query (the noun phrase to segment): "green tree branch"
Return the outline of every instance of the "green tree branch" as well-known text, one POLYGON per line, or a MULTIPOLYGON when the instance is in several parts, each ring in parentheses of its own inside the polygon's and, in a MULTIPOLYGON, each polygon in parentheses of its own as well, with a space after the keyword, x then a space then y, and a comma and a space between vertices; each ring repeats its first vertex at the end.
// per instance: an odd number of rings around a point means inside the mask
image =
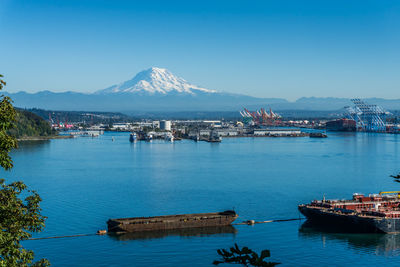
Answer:
MULTIPOLYGON (((0 234, 0 267, 39 266, 50 266, 49 260, 43 259, 37 262, 33 263, 34 257, 33 251, 25 249, 21 246, 21 241, 29 239, 32 232, 40 232, 44 226, 45 217, 41 215, 41 210, 40 206, 41 198, 35 191, 28 190, 27 186, 22 182, 14 182, 10 184, 6 184, 4 179, 0 179, 0 225, 1 229, 0 234), (21 198, 23 194, 25 198, 21 198)), ((9 170, 13 167, 13 163, 9 154, 11 150, 17 147, 17 143, 16 139, 7 133, 14 125, 16 112, 12 104, 12 99, 1 94, 0 99, 0 165, 4 170, 9 170)), ((4 76, 0 75, 0 90, 6 85, 5 81, 1 79, 4 76)))

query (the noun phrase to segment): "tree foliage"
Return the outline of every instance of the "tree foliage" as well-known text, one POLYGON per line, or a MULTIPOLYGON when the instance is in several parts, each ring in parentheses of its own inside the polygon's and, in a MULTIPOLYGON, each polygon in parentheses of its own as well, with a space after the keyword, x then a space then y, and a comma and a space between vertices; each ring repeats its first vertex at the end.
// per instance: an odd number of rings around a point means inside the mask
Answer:
POLYGON ((268 262, 264 259, 270 257, 270 250, 263 250, 260 255, 255 252, 247 247, 240 249, 236 243, 235 243, 234 247, 230 247, 230 251, 223 249, 218 249, 217 252, 222 258, 222 260, 216 260, 212 263, 215 265, 218 265, 222 263, 240 264, 244 266, 253 266, 272 267, 281 264, 276 262, 268 262))
MULTIPOLYGON (((41 199, 39 195, 34 191, 28 190, 26 185, 22 182, 15 182, 7 185, 4 179, 0 179, 0 266, 14 267, 25 266, 47 266, 50 264, 45 258, 33 264, 34 253, 23 248, 20 242, 31 237, 31 233, 41 231, 44 226, 45 217, 41 215, 40 203, 41 199), (26 197, 23 200, 21 194, 26 197)), ((0 99, 0 166, 6 170, 10 170, 13 166, 12 160, 9 153, 12 149, 17 147, 17 143, 16 139, 7 133, 14 125, 16 112, 12 105, 11 99, 1 94, 0 99)), ((0 74, 0 91, 6 84, 2 79, 0 74)))
MULTIPOLYGON (((0 94, 0 166, 7 170, 11 169, 13 166, 12 160, 8 153, 13 149, 17 147, 17 143, 16 139, 8 134, 8 130, 12 128, 14 124, 16 112, 12 105, 12 101, 10 98, 0 94)), ((0 74, 0 89, 1 91, 6 84, 6 82, 2 79, 3 75, 0 74)))
MULTIPOLYGON (((27 190, 27 186, 21 182, 16 182, 6 185, 4 179, 0 179, 0 223, 1 227, 0 240, 0 266, 27 266, 31 265, 34 258, 34 253, 32 251, 24 249, 20 243, 20 241, 29 239, 31 236, 31 232, 40 232, 44 226, 45 217, 40 214, 41 210, 40 205, 41 198, 35 191, 27 190), (20 197, 21 193, 25 193, 26 190, 29 194, 23 201, 20 197)), ((38 262, 34 263, 33 266, 48 266, 49 262, 45 259, 43 259, 38 262)))
POLYGON ((15 118, 16 122, 14 127, 7 132, 12 136, 18 138, 24 137, 39 136, 48 136, 55 135, 56 131, 52 130, 50 123, 39 116, 27 110, 17 109, 15 118))

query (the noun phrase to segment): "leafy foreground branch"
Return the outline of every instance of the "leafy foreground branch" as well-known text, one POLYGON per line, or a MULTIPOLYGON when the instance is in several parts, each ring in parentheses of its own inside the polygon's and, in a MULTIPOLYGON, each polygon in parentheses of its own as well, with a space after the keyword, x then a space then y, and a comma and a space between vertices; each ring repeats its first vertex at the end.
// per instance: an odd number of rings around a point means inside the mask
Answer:
POLYGON ((218 249, 217 252, 222 258, 222 260, 216 260, 212 263, 215 265, 218 265, 222 263, 241 264, 244 266, 253 266, 272 267, 281 264, 276 262, 267 262, 263 259, 270 257, 270 250, 263 250, 260 255, 260 256, 255 252, 247 247, 240 249, 235 242, 235 246, 230 248, 230 252, 224 249, 218 249))
MULTIPOLYGON (((45 217, 40 214, 41 209, 39 204, 41 200, 40 196, 35 191, 27 190, 27 186, 21 182, 15 182, 8 185, 4 183, 4 179, 0 179, 0 223, 1 227, 0 238, 0 266, 27 266, 31 265, 34 258, 34 252, 22 248, 20 241, 25 240, 31 237, 31 232, 40 232, 44 226, 45 217), (19 197, 22 192, 24 194, 29 193, 29 195, 23 200, 19 197)), ((49 262, 45 259, 43 259, 33 264, 33 266, 50 266, 49 262)))
MULTIPOLYGON (((34 255, 33 251, 24 249, 20 243, 22 241, 30 238, 32 232, 40 232, 44 226, 45 217, 41 215, 40 203, 41 199, 39 195, 34 191, 28 190, 26 185, 22 182, 15 182, 10 184, 6 184, 4 179, 0 179, 0 267, 50 266, 48 259, 43 259, 33 264, 34 255), (23 200, 21 194, 26 197, 23 200)), ((12 100, 8 97, 0 95, 0 166, 5 170, 9 170, 13 167, 13 163, 9 153, 13 149, 17 147, 17 143, 16 139, 8 134, 8 131, 14 127, 15 117, 16 112, 12 104, 12 100)), ((6 84, 0 74, 0 91, 6 84)))

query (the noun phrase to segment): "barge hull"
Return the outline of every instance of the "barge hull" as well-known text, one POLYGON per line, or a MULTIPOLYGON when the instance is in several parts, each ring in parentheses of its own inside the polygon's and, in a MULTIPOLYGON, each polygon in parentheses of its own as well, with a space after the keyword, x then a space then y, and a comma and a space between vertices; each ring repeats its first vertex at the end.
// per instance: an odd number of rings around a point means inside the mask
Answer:
POLYGON ((231 224, 238 216, 234 211, 224 211, 226 212, 193 214, 175 215, 167 216, 147 217, 133 218, 111 219, 107 222, 109 232, 134 232, 163 230, 180 229, 188 228, 205 227, 226 226, 231 224))
POLYGON ((326 225, 332 225, 336 227, 356 232, 371 233, 400 233, 400 218, 374 218, 366 216, 362 216, 351 214, 338 213, 316 208, 310 207, 306 205, 299 205, 299 211, 311 221, 319 223, 326 225))

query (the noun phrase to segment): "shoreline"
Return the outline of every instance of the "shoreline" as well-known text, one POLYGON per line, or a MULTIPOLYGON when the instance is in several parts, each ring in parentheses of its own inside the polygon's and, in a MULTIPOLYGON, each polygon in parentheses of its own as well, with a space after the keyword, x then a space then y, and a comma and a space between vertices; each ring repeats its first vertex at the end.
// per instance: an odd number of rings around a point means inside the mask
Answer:
POLYGON ((55 139, 66 139, 73 138, 73 136, 67 135, 57 135, 53 136, 30 136, 18 138, 17 139, 18 143, 20 141, 39 141, 55 139))

